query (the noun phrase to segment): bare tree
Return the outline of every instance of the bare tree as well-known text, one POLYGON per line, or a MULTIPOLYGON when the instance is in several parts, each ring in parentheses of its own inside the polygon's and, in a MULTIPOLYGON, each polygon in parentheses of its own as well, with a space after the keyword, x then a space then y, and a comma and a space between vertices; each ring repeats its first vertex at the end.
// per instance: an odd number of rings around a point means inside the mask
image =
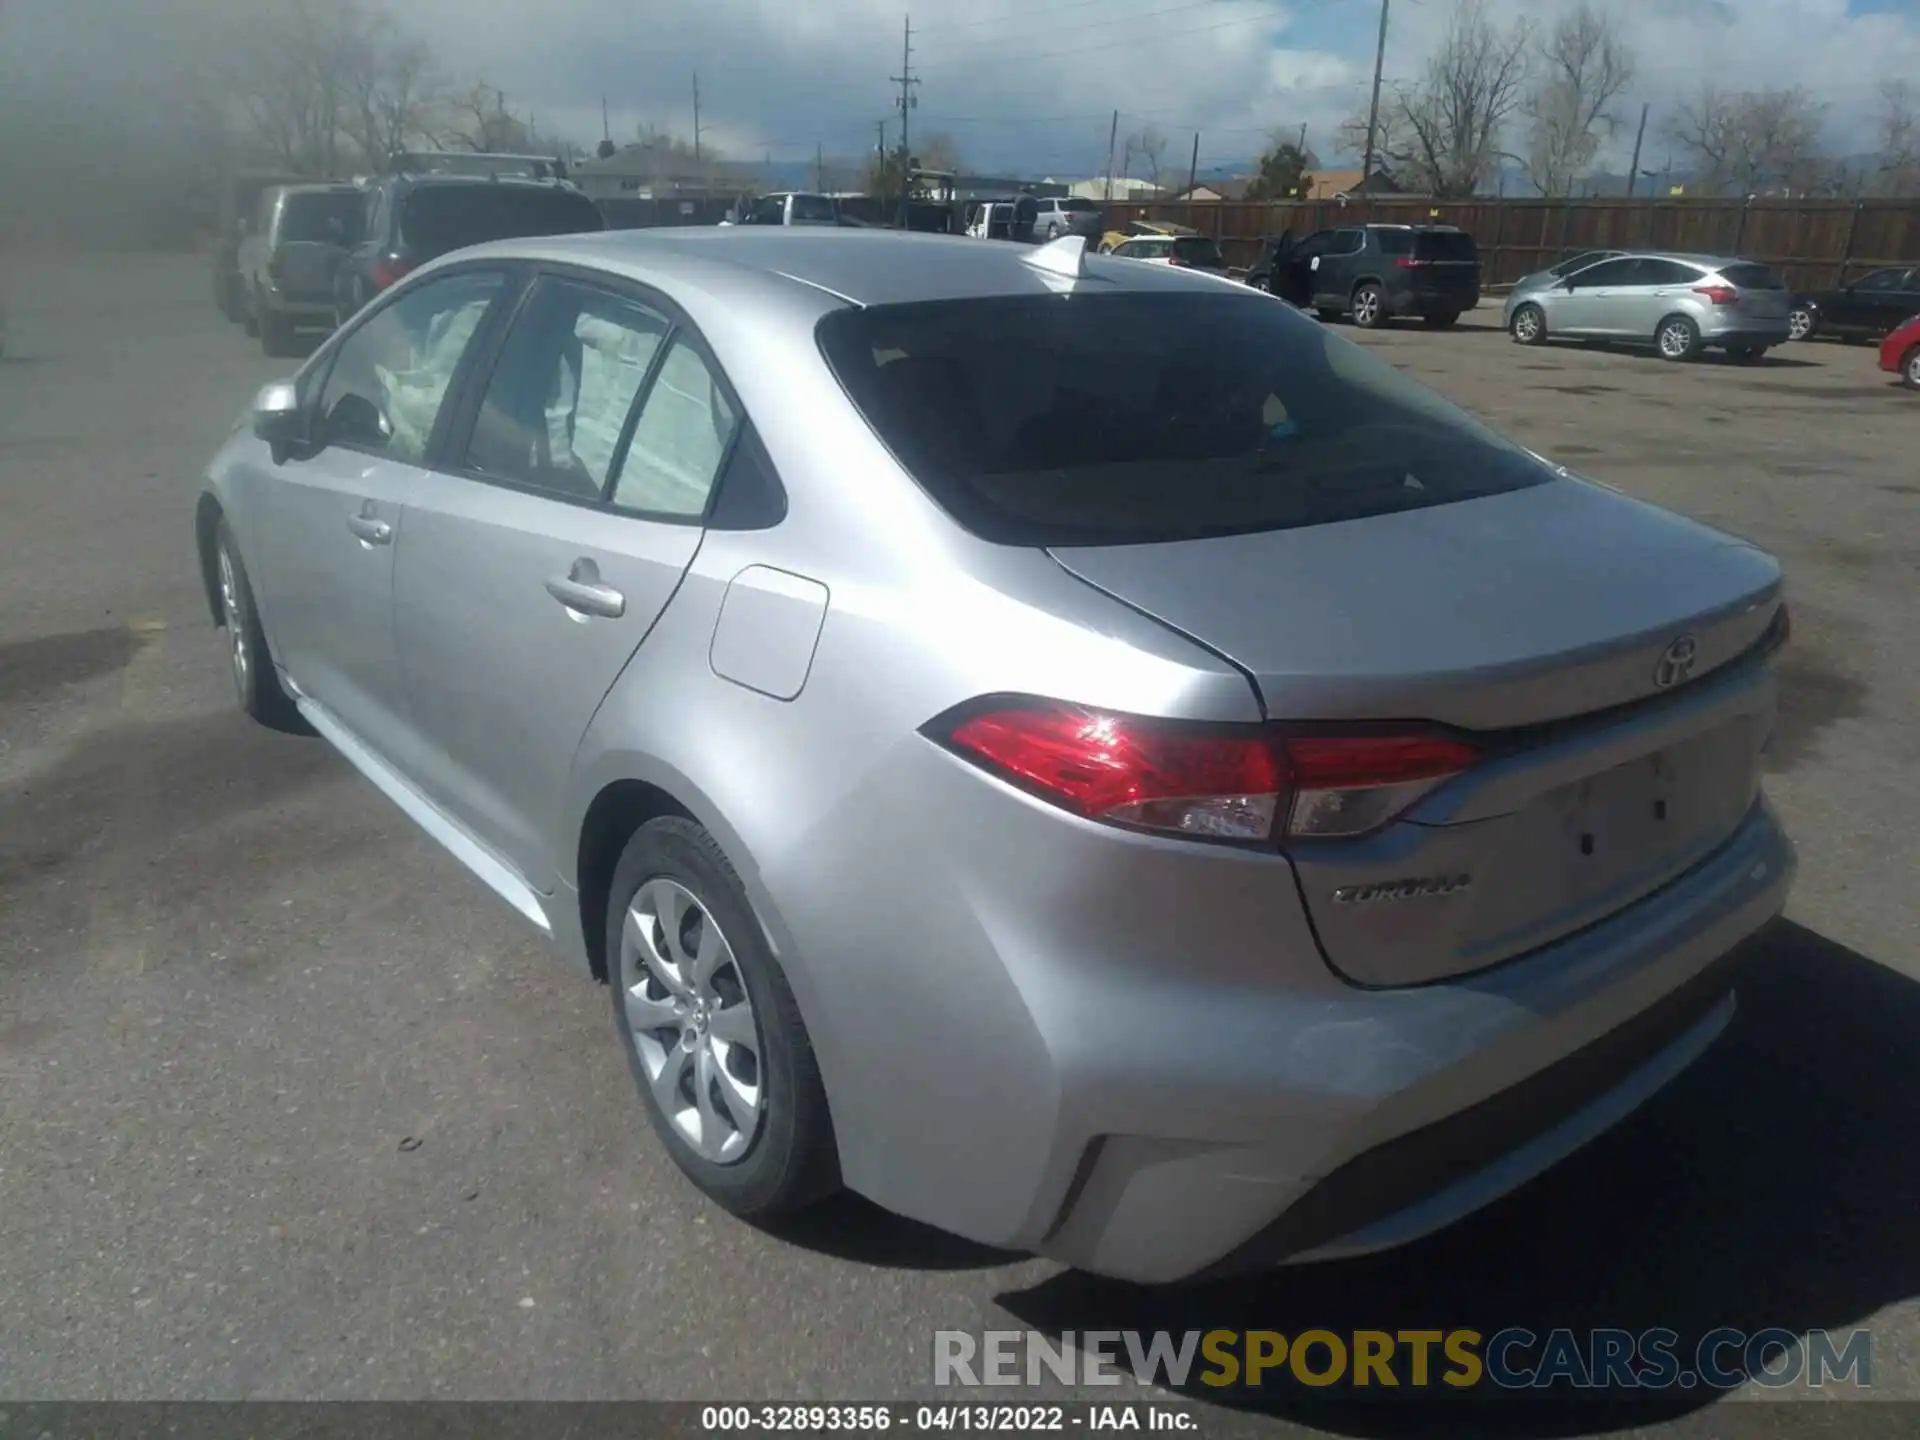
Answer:
POLYGON ((488 153, 523 153, 532 148, 528 123, 508 108, 504 92, 482 80, 450 97, 446 106, 449 122, 440 140, 448 147, 488 153))
POLYGON ((342 123, 352 141, 371 166, 381 163, 388 155, 433 137, 442 90, 426 47, 418 39, 401 33, 389 17, 381 17, 372 32, 362 37, 348 76, 349 103, 342 123))
MULTIPOLYGON (((1423 77, 1417 84, 1397 86, 1382 98, 1376 151, 1401 183, 1420 187, 1439 197, 1471 197, 1504 153, 1500 148, 1501 131, 1523 102, 1534 29, 1524 17, 1503 30, 1489 18, 1484 0, 1460 0, 1438 51, 1428 59, 1423 77)), ((1364 115, 1342 126, 1343 138, 1365 133, 1364 115)))
POLYGON ((1530 178, 1543 195, 1569 194, 1574 179, 1590 167, 1603 141, 1615 132, 1620 120, 1611 108, 1633 79, 1636 57, 1614 30, 1610 21, 1583 2, 1560 18, 1538 52, 1539 75, 1522 108, 1531 122, 1525 164, 1530 178))
POLYGON ((360 54, 369 17, 351 0, 280 0, 248 15, 235 30, 229 59, 221 68, 221 82, 237 106, 252 142, 276 165, 298 174, 323 176, 339 174, 345 140, 342 122, 348 108, 349 78, 360 54))
POLYGON ((1797 189, 1821 189, 1820 172, 1825 169, 1820 156, 1821 128, 1825 106, 1800 87, 1726 93, 1708 84, 1668 119, 1666 130, 1670 139, 1692 159, 1697 184, 1710 193, 1754 194, 1775 186, 1797 189))
POLYGON ((1126 136, 1123 143, 1124 162, 1120 174, 1131 176, 1133 161, 1138 160, 1146 171, 1145 178, 1158 189, 1160 185, 1167 144, 1166 136, 1156 125, 1148 124, 1142 129, 1126 136))
POLYGON ((1920 189, 1920 123, 1916 120, 1915 106, 1920 94, 1905 78, 1883 80, 1879 93, 1881 108, 1876 129, 1880 156, 1880 167, 1875 187, 1886 195, 1909 195, 1920 189))

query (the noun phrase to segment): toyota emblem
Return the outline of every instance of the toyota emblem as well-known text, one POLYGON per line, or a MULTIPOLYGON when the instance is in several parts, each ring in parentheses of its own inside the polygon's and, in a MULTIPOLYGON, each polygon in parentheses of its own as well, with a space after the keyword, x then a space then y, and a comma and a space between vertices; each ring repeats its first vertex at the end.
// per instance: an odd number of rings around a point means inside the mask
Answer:
POLYGON ((1685 681, 1691 674, 1697 659, 1698 647, 1695 637, 1684 633, 1671 642, 1662 653, 1654 671, 1653 679, 1657 687, 1663 689, 1670 688, 1685 681))

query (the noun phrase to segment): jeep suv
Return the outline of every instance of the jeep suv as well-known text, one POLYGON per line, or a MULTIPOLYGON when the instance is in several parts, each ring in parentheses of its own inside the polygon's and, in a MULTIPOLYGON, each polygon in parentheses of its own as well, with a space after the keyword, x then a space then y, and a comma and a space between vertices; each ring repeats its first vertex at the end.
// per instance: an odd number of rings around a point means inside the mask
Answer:
POLYGON ((262 192, 253 221, 239 247, 237 265, 243 323, 269 357, 291 354, 295 331, 304 326, 331 326, 336 272, 356 235, 361 209, 360 193, 351 184, 303 184, 272 187, 262 192))
POLYGON ((1473 237, 1453 226, 1370 224, 1316 232, 1292 247, 1279 247, 1271 260, 1268 289, 1302 308, 1312 307, 1325 320, 1348 314, 1360 328, 1375 328, 1396 317, 1417 315, 1436 328, 1448 326, 1480 300, 1480 263, 1473 237))

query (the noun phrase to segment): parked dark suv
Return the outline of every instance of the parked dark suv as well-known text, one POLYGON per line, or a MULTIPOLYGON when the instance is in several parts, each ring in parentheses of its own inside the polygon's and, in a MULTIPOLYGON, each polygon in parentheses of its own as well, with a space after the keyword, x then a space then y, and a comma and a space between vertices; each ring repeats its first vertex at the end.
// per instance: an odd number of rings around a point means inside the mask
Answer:
POLYGON ((1461 313, 1478 305, 1480 286, 1479 256, 1472 236, 1455 227, 1370 224, 1315 232, 1297 243, 1277 245, 1270 264, 1269 290, 1303 308, 1312 307, 1326 320, 1348 314, 1361 328, 1374 328, 1395 317, 1417 315, 1437 328, 1453 324, 1461 313))
POLYGON ((262 193, 275 186, 298 183, 301 178, 291 174, 263 171, 244 171, 228 177, 223 186, 212 251, 212 291, 216 306, 228 319, 237 323, 245 317, 244 294, 238 267, 238 254, 241 243, 252 227, 262 193))
POLYGON ((388 286, 413 269, 450 251, 494 240, 565 234, 606 229, 603 213, 584 193, 565 181, 476 177, 444 174, 400 175, 379 178, 366 187, 360 238, 339 269, 334 298, 335 322, 339 325, 388 286))

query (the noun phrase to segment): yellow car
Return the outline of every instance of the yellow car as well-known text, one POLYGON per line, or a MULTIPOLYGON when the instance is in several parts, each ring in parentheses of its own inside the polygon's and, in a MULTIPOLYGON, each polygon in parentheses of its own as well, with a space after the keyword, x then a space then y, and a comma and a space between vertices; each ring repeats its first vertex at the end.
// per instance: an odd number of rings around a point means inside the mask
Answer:
POLYGON ((1097 248, 1100 253, 1108 253, 1128 239, 1143 236, 1166 237, 1195 235, 1200 233, 1191 227, 1165 222, 1138 220, 1129 222, 1124 229, 1107 231, 1102 237, 1097 248))

